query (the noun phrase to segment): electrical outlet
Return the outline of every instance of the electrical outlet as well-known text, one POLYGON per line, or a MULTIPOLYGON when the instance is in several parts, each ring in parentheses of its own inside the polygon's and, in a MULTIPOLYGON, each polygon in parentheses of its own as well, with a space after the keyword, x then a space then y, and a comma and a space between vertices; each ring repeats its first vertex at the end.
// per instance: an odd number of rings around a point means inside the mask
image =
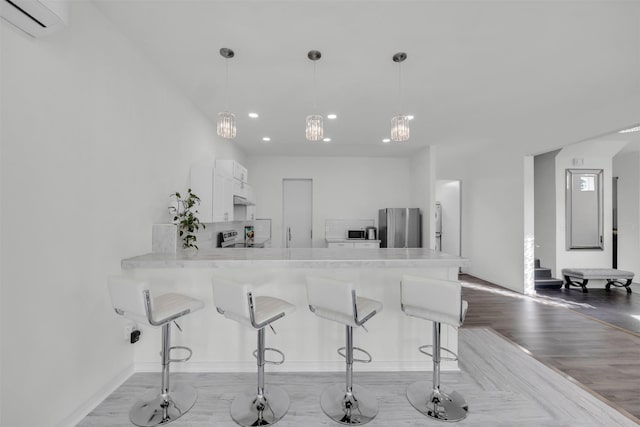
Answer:
POLYGON ((124 340, 128 342, 130 342, 131 333, 136 329, 134 325, 132 323, 128 323, 124 328, 124 340))
POLYGON ((131 322, 125 325, 124 332, 124 340, 132 344, 138 341, 140 337, 141 333, 136 324, 131 322))

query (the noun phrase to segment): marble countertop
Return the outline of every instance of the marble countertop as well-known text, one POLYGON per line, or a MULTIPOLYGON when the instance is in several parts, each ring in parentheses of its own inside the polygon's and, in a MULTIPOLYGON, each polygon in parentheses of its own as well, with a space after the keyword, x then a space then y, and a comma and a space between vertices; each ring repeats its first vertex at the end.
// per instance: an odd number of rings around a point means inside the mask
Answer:
POLYGON ((360 239, 337 238, 336 238, 327 238, 325 239, 327 243, 363 243, 379 243, 382 241, 378 240, 360 239))
POLYGON ((122 269, 193 268, 231 268, 260 267, 271 268, 275 267, 296 268, 386 268, 392 267, 419 268, 444 268, 465 266, 469 264, 467 259, 423 248, 384 248, 380 249, 362 248, 295 248, 291 249, 277 248, 218 248, 214 249, 202 250, 194 254, 180 251, 176 253, 151 253, 121 260, 122 269))

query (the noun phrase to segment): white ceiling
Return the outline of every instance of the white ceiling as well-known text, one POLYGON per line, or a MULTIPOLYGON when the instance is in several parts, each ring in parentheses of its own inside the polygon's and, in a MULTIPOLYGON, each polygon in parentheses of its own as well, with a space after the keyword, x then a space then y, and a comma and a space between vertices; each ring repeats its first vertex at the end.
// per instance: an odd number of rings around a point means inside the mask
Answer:
POLYGON ((612 130, 609 123, 591 124, 593 135, 573 125, 564 130, 562 116, 579 117, 579 112, 614 104, 640 90, 640 1, 364 1, 333 1, 95 0, 97 5, 131 41, 177 85, 205 115, 215 122, 217 113, 225 109, 225 60, 217 53, 222 46, 232 48, 237 55, 229 61, 229 109, 237 115, 238 133, 236 141, 249 155, 346 156, 406 156, 427 145, 532 142, 549 137, 551 123, 566 144, 612 130), (308 143, 304 137, 305 116, 312 113, 337 113, 337 121, 325 120, 325 136, 333 138, 331 143, 308 143), (382 144, 382 139, 389 136, 390 118, 400 112, 415 115, 408 143, 382 144), (306 55, 310 49, 320 50, 324 56, 317 64, 317 109, 313 108, 313 65, 306 55), (405 51, 409 56, 402 66, 402 98, 398 96, 398 66, 390 59, 397 51, 405 51), (259 112, 260 119, 248 119, 248 112, 259 112), (271 137, 271 143, 262 143, 263 136, 271 137))

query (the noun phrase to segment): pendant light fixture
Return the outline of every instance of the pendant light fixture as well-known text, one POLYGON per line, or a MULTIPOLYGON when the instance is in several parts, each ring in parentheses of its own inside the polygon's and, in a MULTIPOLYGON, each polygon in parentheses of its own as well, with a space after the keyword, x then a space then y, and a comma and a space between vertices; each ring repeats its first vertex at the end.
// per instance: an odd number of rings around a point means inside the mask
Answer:
MULTIPOLYGON (((406 115, 399 114, 391 119, 391 140, 395 142, 401 142, 406 141, 410 138, 409 117, 406 115)), ((392 58, 394 62, 398 63, 398 81, 399 105, 402 97, 401 74, 401 63, 407 58, 407 54, 404 52, 395 53, 392 58)))
MULTIPOLYGON (((321 115, 313 114, 306 117, 306 128, 305 135, 307 140, 312 141, 319 141, 323 139, 323 118, 321 115)), ((312 62, 314 67, 313 75, 314 111, 317 107, 316 102, 317 93, 316 80, 316 61, 321 58, 321 52, 316 50, 310 50, 307 55, 312 62)))
POLYGON ((236 136, 236 126, 235 115, 228 111, 228 84, 229 70, 228 63, 229 59, 233 58, 235 54, 233 50, 228 48, 220 48, 220 55, 226 59, 226 70, 225 93, 225 107, 226 111, 218 113, 217 130, 217 134, 223 138, 228 139, 234 139, 236 136))

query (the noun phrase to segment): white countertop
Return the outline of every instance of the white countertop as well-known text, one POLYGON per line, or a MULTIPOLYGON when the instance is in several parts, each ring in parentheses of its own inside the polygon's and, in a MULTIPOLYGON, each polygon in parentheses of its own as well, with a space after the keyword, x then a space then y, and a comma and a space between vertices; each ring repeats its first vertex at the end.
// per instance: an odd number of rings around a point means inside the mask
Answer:
POLYGON ((296 248, 292 249, 276 248, 215 248, 217 249, 201 250, 194 254, 181 251, 174 254, 151 253, 121 260, 122 269, 169 268, 237 268, 252 267, 321 268, 377 268, 400 267, 414 268, 457 267, 469 265, 467 259, 423 248, 385 248, 379 249, 363 248, 296 248))
POLYGON ((379 243, 382 241, 380 240, 359 239, 337 238, 327 238, 325 239, 327 243, 363 243, 379 243))

